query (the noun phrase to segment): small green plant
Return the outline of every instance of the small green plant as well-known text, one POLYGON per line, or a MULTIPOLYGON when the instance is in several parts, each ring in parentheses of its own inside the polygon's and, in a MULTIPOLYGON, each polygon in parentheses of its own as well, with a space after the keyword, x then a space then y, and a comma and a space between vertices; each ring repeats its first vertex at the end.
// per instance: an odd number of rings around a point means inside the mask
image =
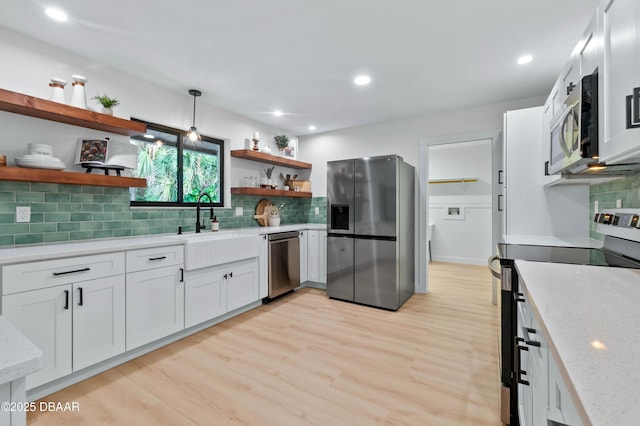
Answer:
POLYGON ((116 98, 111 98, 107 95, 106 94, 102 95, 97 95, 92 98, 94 99, 100 103, 104 108, 112 108, 116 106, 120 103, 118 99, 116 98))
POLYGON ((271 179, 272 174, 275 167, 276 166, 272 166, 264 169, 265 172, 268 179, 271 179))
POLYGON ((275 136, 274 139, 279 149, 283 149, 287 147, 289 143, 289 138, 285 135, 277 135, 279 136, 275 136))

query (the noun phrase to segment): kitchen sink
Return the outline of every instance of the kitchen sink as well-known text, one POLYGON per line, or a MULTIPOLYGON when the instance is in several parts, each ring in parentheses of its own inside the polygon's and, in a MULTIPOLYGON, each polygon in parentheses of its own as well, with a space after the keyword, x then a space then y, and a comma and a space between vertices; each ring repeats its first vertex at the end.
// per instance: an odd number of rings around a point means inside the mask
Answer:
POLYGON ((193 270, 255 257, 259 255, 259 240, 258 235, 246 234, 232 231, 222 232, 211 232, 207 232, 182 234, 170 236, 170 238, 186 241, 185 248, 185 270, 193 270))

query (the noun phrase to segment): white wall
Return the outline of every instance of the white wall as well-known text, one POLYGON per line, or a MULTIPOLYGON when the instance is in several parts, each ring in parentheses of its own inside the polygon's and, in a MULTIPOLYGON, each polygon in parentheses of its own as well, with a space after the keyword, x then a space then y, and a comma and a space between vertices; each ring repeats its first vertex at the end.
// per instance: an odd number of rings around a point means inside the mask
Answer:
MULTIPOLYGON (((72 53, 32 39, 0 27, 0 51, 2 55, 2 65, 0 69, 0 88, 45 99, 50 98, 49 78, 59 77, 69 81, 65 89, 67 102, 71 99, 71 75, 80 74, 88 78, 86 89, 88 100, 98 93, 118 98, 121 104, 114 109, 115 115, 126 119, 133 117, 181 129, 188 129, 192 124, 193 98, 188 94, 189 82, 179 91, 172 91, 72 53)), ((273 150, 277 149, 272 137, 284 132, 222 109, 208 105, 202 100, 208 95, 216 95, 204 93, 197 101, 196 125, 201 133, 225 140, 226 165, 231 165, 225 172, 227 187, 225 202, 229 206, 229 187, 238 185, 242 176, 265 174, 260 163, 237 159, 230 160, 229 149, 245 149, 247 141, 257 130, 261 134, 261 143, 269 143, 273 150)), ((7 155, 8 165, 15 165, 14 158, 26 153, 27 144, 31 142, 53 145, 55 156, 62 159, 71 170, 80 167, 72 165, 78 137, 103 137, 106 133, 0 111, 0 155, 7 155)), ((90 108, 99 109, 95 101, 89 100, 90 108)), ((172 58, 159 58, 159 65, 172 58)), ((292 173, 290 169, 277 169, 286 173, 292 173)))
POLYGON ((531 98, 441 113, 378 123, 370 125, 324 133, 299 137, 299 152, 301 160, 312 163, 313 169, 311 177, 314 196, 326 196, 326 162, 332 160, 391 154, 401 155, 404 160, 418 169, 420 138, 431 138, 456 134, 484 131, 494 131, 502 128, 503 115, 504 111, 543 105, 545 96, 531 98))
POLYGON ((429 185, 429 223, 434 223, 434 227, 431 244, 433 260, 459 263, 484 264, 491 253, 492 199, 491 191, 492 165, 492 139, 482 139, 482 140, 434 145, 429 146, 429 179, 436 179, 474 177, 478 182, 464 183, 442 183, 429 185), (459 207, 463 213, 459 216, 448 216, 448 207, 459 207))

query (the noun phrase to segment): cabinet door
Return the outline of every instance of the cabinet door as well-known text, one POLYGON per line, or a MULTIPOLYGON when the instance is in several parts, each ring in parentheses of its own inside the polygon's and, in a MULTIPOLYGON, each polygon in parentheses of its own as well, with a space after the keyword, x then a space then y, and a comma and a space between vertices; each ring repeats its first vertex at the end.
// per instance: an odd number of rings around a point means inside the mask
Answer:
POLYGON ((43 366, 41 370, 26 377, 26 388, 31 389, 64 376, 72 372, 72 334, 71 285, 65 285, 9 295, 2 298, 2 315, 43 351, 43 366))
POLYGON ((184 288, 181 279, 181 268, 174 266, 127 274, 126 280, 126 349, 130 350, 184 329, 184 288))
POLYGON ((548 414, 549 419, 560 423, 575 426, 581 426, 582 422, 579 414, 557 365, 553 357, 549 357, 549 364, 548 379, 549 383, 548 394, 549 405, 548 414))
POLYGON ((266 235, 261 235, 259 241, 259 298, 266 298, 268 295, 268 239, 266 235))
POLYGON ((125 348, 125 275, 120 275, 76 284, 73 285, 73 370, 77 371, 124 352, 125 348))
POLYGON ((599 20, 600 14, 596 12, 589 23, 577 45, 576 52, 577 53, 580 66, 580 75, 581 77, 593 74, 596 70, 600 68, 600 60, 601 56, 599 38, 600 40, 599 20))
POLYGON ((308 241, 307 243, 308 237, 308 231, 302 231, 299 233, 300 251, 300 282, 303 283, 308 281, 308 241))
POLYGON ((309 230, 307 233, 307 259, 308 257, 307 267, 308 281, 323 283, 326 283, 326 231, 321 231, 309 230))
POLYGON ((256 301, 259 300, 259 296, 258 263, 254 260, 243 262, 238 262, 228 266, 229 272, 224 274, 227 276, 227 311, 231 311, 256 301))
POLYGON ((190 327, 212 319, 227 312, 227 305, 226 284, 223 269, 219 267, 213 268, 205 268, 194 271, 187 271, 185 274, 185 327, 190 327))
POLYGON ((640 88, 640 23, 640 3, 636 0, 603 0, 602 11, 604 61, 603 86, 601 86, 604 97, 603 119, 604 123, 604 140, 600 144, 600 159, 609 163, 619 162, 635 157, 640 157, 640 127, 627 128, 629 120, 631 125, 640 125, 638 106, 638 95, 628 109, 627 96, 634 96, 634 89, 640 88))

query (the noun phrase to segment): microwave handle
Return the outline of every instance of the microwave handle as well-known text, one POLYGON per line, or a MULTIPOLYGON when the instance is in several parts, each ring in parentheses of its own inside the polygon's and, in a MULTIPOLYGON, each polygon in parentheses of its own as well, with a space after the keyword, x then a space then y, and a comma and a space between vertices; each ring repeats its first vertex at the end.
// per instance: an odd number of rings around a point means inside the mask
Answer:
POLYGON ((633 89, 633 94, 626 97, 626 128, 628 129, 640 127, 640 87, 633 89))

